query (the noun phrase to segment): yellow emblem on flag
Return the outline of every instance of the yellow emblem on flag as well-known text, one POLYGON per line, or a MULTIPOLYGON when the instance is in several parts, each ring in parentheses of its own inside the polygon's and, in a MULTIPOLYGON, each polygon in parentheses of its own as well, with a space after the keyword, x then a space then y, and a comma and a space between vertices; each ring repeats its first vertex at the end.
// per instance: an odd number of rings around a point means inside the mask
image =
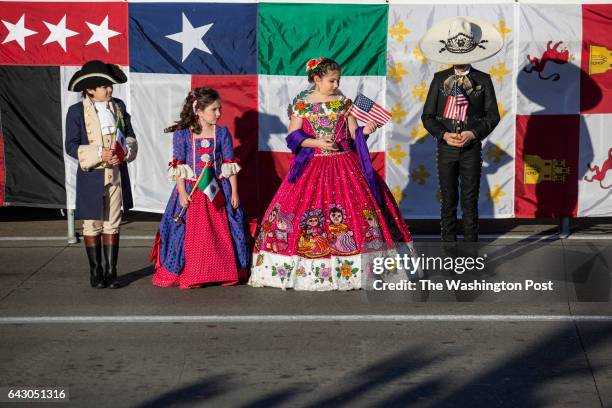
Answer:
POLYGON ((417 169, 413 169, 411 172, 411 177, 413 181, 420 185, 425 185, 427 180, 431 175, 429 172, 427 172, 424 165, 419 165, 417 169))
POLYGON ((492 66, 489 71, 490 76, 500 82, 502 82, 505 76, 511 73, 510 72, 505 66, 505 62, 499 62, 496 66, 492 66))
POLYGON ((500 118, 502 118, 510 111, 508 110, 504 110, 503 107, 502 102, 498 102, 497 104, 499 113, 500 113, 500 118))
POLYGON ((402 162, 403 158, 407 157, 407 154, 403 151, 398 143, 394 147, 389 150, 388 156, 398 164, 396 165, 402 165, 402 162))
POLYGON ((605 47, 601 46, 590 45, 589 52, 589 75, 601 74, 606 72, 612 69, 612 51, 605 47))
POLYGON ((425 139, 428 134, 428 132, 424 127, 421 121, 417 126, 413 127, 411 131, 411 136, 413 140, 420 144, 424 143, 425 139))
POLYGON ((500 20, 499 22, 499 26, 495 26, 494 24, 495 29, 498 31, 505 41, 506 39, 507 34, 508 34, 513 31, 506 25, 505 20, 500 20))
POLYGON ((554 159, 546 160, 537 155, 524 154, 524 184, 537 184, 545 181, 560 182, 565 182, 570 172, 570 167, 566 165, 565 160, 560 160, 554 159))
POLYGON ((405 36, 410 33, 410 30, 405 27, 403 22, 401 21, 394 25, 389 29, 389 33, 390 37, 391 37, 399 42, 402 42, 405 36))
POLYGON ((407 112, 402 109, 402 107, 400 103, 396 103, 392 108, 390 112, 392 117, 392 120, 398 124, 402 123, 403 119, 407 114, 407 112))
POLYGON ((424 103, 428 92, 428 88, 425 82, 421 82, 420 85, 416 85, 414 86, 412 91, 412 95, 417 102, 421 102, 424 103))
POLYGON ((487 151, 487 156, 489 160, 495 163, 500 163, 503 157, 507 155, 507 153, 497 144, 493 143, 492 142, 487 151))
POLYGON ((419 60, 424 63, 427 62, 427 58, 423 55, 418 47, 418 46, 413 49, 413 55, 415 59, 416 60, 418 61, 419 60))
POLYGON ((506 193, 501 190, 501 185, 499 184, 495 184, 495 186, 491 189, 490 189, 488 193, 488 197, 489 201, 491 201, 496 205, 500 203, 501 196, 502 197, 506 195, 506 193))
POLYGON ((398 63, 394 66, 389 66, 388 72, 388 76, 395 82, 397 83, 401 82, 402 79, 404 75, 408 74, 408 71, 404 69, 402 63, 398 63))
POLYGON ((396 185, 391 191, 393 196, 398 204, 398 206, 405 197, 405 195, 402 190, 400 186, 401 185, 396 185))

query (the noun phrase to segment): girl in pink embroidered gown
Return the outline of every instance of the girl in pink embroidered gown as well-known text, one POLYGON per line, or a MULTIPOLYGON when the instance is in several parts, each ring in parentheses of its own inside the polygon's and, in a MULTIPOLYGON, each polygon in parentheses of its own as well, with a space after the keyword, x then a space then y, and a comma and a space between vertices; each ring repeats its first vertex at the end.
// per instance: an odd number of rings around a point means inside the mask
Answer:
POLYGON ((290 108, 291 116, 287 144, 296 156, 289 173, 271 202, 257 235, 249 284, 256 287, 266 286, 317 291, 358 289, 362 287, 362 254, 385 246, 389 248, 400 242, 412 249, 412 238, 393 197, 383 180, 373 172, 364 137, 376 130, 374 122, 360 128, 353 117, 348 115, 352 103, 339 92, 340 66, 332 60, 321 58, 307 62, 308 80, 316 85, 314 90, 300 93, 290 108))

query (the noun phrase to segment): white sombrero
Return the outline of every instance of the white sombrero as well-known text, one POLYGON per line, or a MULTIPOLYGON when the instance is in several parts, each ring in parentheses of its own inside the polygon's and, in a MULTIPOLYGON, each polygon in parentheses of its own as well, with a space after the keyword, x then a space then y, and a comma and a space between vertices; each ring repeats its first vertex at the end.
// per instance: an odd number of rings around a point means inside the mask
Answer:
POLYGON ((423 55, 436 62, 447 64, 469 64, 486 59, 499 52, 503 45, 503 38, 492 24, 482 19, 472 17, 462 16, 448 19, 436 24, 428 30, 420 40, 418 45, 423 55))

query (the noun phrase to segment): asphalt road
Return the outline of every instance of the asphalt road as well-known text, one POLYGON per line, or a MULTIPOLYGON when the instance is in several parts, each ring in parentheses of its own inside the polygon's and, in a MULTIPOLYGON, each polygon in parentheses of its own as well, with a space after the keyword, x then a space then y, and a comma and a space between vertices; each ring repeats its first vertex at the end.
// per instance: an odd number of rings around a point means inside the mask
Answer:
MULTIPOLYGON (((556 294, 428 293, 424 303, 362 291, 335 293, 309 293, 243 286, 184 290, 152 287, 150 280, 153 270, 148 262, 151 240, 123 238, 118 268, 124 287, 118 290, 89 289, 85 253, 81 245, 68 246, 63 240, 16 240, 0 235, 0 347, 0 387, 64 387, 69 391, 70 403, 9 403, 5 406, 146 407, 189 406, 236 407, 582 407, 612 407, 612 240, 603 236, 579 239, 537 241, 500 239, 483 245, 491 260, 487 273, 474 277, 490 279, 530 278, 554 281, 556 294)), ((437 242, 422 240, 416 248, 428 252, 440 247, 437 242)), ((130 233, 139 235, 136 225, 130 233)))

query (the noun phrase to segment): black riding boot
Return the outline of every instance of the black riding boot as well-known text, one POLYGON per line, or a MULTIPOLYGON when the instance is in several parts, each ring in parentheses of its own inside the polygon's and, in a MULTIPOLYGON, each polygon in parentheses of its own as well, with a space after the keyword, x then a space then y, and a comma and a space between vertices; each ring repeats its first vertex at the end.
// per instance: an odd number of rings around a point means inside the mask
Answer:
POLYGON ((103 234, 103 244, 105 263, 104 281, 107 287, 113 289, 119 288, 120 284, 117 278, 117 272, 116 268, 119 249, 119 233, 115 234, 103 234))
POLYGON ((94 288, 105 288, 101 256, 101 239, 100 234, 96 236, 84 236, 84 243, 89 262, 90 270, 90 285, 94 288))

